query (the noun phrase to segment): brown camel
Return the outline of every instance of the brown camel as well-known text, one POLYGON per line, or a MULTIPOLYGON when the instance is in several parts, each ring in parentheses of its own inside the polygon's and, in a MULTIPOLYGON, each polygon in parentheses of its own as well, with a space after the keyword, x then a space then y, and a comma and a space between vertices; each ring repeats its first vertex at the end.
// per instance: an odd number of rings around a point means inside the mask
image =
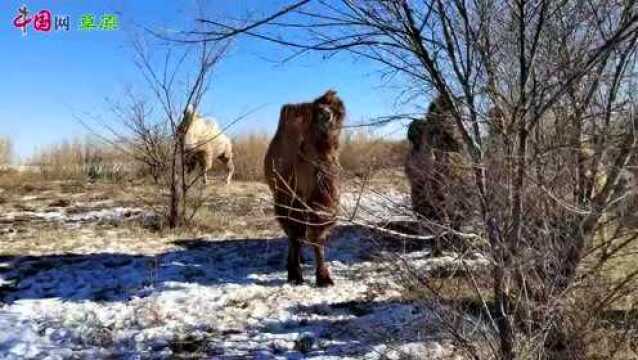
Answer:
MULTIPOLYGON (((460 154, 462 143, 450 114, 452 104, 440 96, 430 104, 425 120, 414 120, 410 125, 408 131, 408 139, 411 145, 410 151, 406 160, 405 171, 411 187, 411 196, 413 209, 419 217, 437 225, 427 226, 436 233, 445 229, 441 226, 450 227, 454 230, 459 230, 463 217, 467 216, 464 204, 464 198, 460 178, 464 175, 459 173, 460 154)), ((438 235, 433 242, 433 252, 435 256, 440 255, 441 251, 438 235)), ((443 237, 449 240, 450 236, 443 237)))
POLYGON ((324 259, 324 246, 330 230, 334 226, 339 199, 338 184, 338 154, 339 138, 345 114, 344 104, 334 91, 330 90, 312 102, 284 105, 281 109, 278 127, 265 156, 265 177, 273 194, 275 213, 278 221, 289 238, 289 246, 287 262, 288 282, 295 284, 304 283, 301 266, 302 245, 305 241, 314 247, 316 266, 316 283, 319 287, 334 285, 324 259))

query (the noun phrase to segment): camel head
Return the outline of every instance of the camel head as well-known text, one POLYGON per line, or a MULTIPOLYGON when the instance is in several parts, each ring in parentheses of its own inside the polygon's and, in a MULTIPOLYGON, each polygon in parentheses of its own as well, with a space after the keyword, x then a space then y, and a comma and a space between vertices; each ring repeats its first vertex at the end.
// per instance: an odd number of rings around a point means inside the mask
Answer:
POLYGON ((345 115, 345 108, 342 101, 336 96, 336 92, 332 90, 328 90, 325 94, 313 101, 312 106, 312 114, 311 125, 315 146, 323 152, 337 150, 340 135, 345 115))
POLYGON ((315 112, 314 119, 316 125, 320 132, 326 134, 338 128, 339 125, 335 118, 335 115, 332 110, 328 105, 323 104, 319 104, 315 112))
POLYGON ((425 130, 425 121, 420 119, 414 119, 410 124, 408 128, 408 139, 411 145, 411 148, 415 151, 419 151, 427 144, 425 130))
POLYGON ((182 137, 185 136, 189 129, 195 117, 195 112, 194 108, 192 104, 189 104, 184 110, 182 119, 177 129, 177 134, 182 137))
POLYGON ((455 136, 455 125, 450 115, 452 108, 452 104, 443 96, 439 96, 430 103, 425 119, 416 119, 412 121, 408 129, 408 139, 412 146, 413 151, 429 151, 433 149, 446 152, 451 151, 455 152, 460 150, 460 145, 459 141, 455 136))
POLYGON ((184 109, 183 122, 189 125, 191 124, 196 114, 194 107, 192 104, 188 104, 185 110, 184 109))
POLYGON ((314 106, 313 118, 312 122, 321 135, 330 137, 334 136, 338 136, 342 127, 345 114, 345 108, 340 98, 336 96, 336 92, 332 90, 328 90, 327 92, 313 102, 314 106))

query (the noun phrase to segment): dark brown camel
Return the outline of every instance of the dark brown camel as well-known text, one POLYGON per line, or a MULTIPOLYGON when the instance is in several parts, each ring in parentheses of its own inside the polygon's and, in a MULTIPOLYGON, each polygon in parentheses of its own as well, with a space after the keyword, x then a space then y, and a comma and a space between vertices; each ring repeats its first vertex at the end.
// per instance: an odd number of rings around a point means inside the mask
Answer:
POLYGON ((338 160, 337 156, 340 134, 345 114, 345 107, 335 92, 330 90, 312 102, 306 103, 284 105, 281 109, 278 127, 265 156, 265 177, 273 194, 275 213, 278 221, 289 238, 289 247, 287 264, 288 281, 294 284, 301 284, 303 280, 301 265, 302 246, 305 241, 314 247, 316 265, 316 282, 319 287, 334 285, 324 259, 324 246, 329 232, 335 223, 339 199, 338 184, 338 160))
MULTIPOLYGON (((460 179, 463 175, 459 173, 459 166, 462 143, 450 113, 452 104, 440 96, 430 104, 425 120, 413 120, 408 129, 408 137, 411 147, 405 165, 405 171, 411 187, 411 196, 413 209, 421 219, 433 223, 429 227, 436 235, 439 231, 444 232, 446 227, 459 231, 463 219, 467 214, 463 192, 460 179)), ((438 236, 433 240, 433 255, 438 256, 441 252, 440 242, 438 236)), ((451 235, 442 237, 451 241, 451 235)))

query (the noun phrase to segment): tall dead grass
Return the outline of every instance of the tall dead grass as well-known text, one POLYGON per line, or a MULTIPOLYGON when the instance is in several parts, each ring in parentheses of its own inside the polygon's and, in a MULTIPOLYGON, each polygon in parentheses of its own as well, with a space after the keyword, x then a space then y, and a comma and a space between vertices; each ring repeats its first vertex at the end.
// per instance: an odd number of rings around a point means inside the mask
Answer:
MULTIPOLYGON (((390 140, 374 136, 364 131, 346 132, 342 140, 342 147, 340 153, 340 161, 346 177, 355 177, 368 176, 379 171, 403 166, 408 147, 405 141, 390 140)), ((233 140, 233 148, 236 171, 235 179, 242 181, 263 181, 263 159, 271 138, 264 133, 246 135, 238 137, 233 140)))
POLYGON ((37 169, 45 180, 64 180, 68 179, 81 180, 107 180, 116 181, 121 180, 127 172, 131 172, 133 165, 121 152, 111 146, 90 138, 82 139, 76 139, 46 146, 37 151, 26 163, 37 169))
POLYGON ((377 172, 384 170, 398 168, 402 168, 408 151, 408 143, 404 140, 393 140, 375 136, 363 130, 346 132, 342 141, 342 145, 340 153, 340 163, 347 177, 367 177, 377 172))
POLYGON ((8 165, 11 162, 13 154, 12 150, 13 148, 11 140, 7 137, 0 137, 0 166, 8 165))
MULTIPOLYGON (((27 162, 41 175, 43 180, 93 180, 118 181, 124 178, 132 178, 149 177, 145 164, 133 162, 130 157, 113 147, 91 138, 76 139, 46 146, 37 151, 27 162)), ((402 166, 407 152, 407 145, 405 141, 390 140, 374 136, 364 131, 345 132, 342 141, 342 146, 340 154, 340 161, 346 177, 355 177, 368 176, 385 169, 390 169, 402 166)), ((233 139, 233 146, 235 169, 235 181, 263 181, 263 160, 271 138, 267 133, 254 133, 240 136, 233 139)), ((214 169, 221 169, 218 163, 214 169)))
POLYGON ((235 168, 235 175, 234 179, 242 181, 263 181, 263 162, 266 151, 270 141, 270 136, 264 133, 259 134, 253 134, 236 137, 233 141, 233 152, 235 168))

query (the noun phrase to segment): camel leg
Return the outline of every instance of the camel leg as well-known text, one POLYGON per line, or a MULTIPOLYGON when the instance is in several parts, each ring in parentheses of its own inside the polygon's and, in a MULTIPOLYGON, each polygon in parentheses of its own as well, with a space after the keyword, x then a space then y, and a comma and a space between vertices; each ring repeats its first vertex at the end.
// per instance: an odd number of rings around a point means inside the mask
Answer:
POLYGON ((288 197, 282 194, 276 194, 274 210, 278 221, 281 225, 289 240, 288 255, 287 260, 288 282, 295 285, 303 283, 303 277, 301 265, 302 241, 304 237, 305 231, 304 225, 292 220, 289 206, 294 208, 297 204, 288 197), (288 206, 280 205, 281 204, 289 204, 288 206))
POLYGON ((292 284, 298 285, 303 283, 303 277, 302 270, 300 262, 301 246, 301 241, 297 238, 290 238, 289 241, 288 257, 287 262, 288 277, 287 281, 292 284))
POLYGON ((228 160, 227 167, 228 173, 226 181, 227 184, 231 184, 230 183, 235 171, 234 163, 232 159, 232 158, 228 160))
POLYGON ((437 234, 433 239, 432 241, 432 245, 431 256, 434 257, 440 257, 443 255, 441 247, 441 242, 440 235, 437 234))
POLYGON ((227 170, 226 184, 230 184, 230 183, 235 171, 234 163, 232 158, 233 157, 223 154, 218 157, 218 158, 225 166, 227 170))
POLYGON ((319 244, 313 244, 315 253, 316 271, 316 285, 319 287, 325 287, 335 285, 331 277, 329 269, 325 263, 324 252, 324 247, 323 243, 319 244))
POLYGON ((201 163, 203 182, 205 186, 208 182, 208 175, 207 177, 208 169, 212 169, 212 163, 213 161, 212 156, 206 153, 203 157, 201 163))
POLYGON ((327 229, 323 227, 313 227, 309 229, 308 237, 314 249, 316 269, 316 285, 319 287, 325 287, 333 285, 335 284, 331 278, 330 272, 325 262, 324 245, 326 242, 327 229))

